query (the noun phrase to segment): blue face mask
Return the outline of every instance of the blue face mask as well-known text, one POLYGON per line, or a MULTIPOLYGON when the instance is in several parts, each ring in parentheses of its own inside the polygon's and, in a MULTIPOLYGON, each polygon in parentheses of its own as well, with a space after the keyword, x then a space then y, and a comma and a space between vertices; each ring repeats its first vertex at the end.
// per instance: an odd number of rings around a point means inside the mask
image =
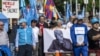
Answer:
POLYGON ((59 42, 59 43, 63 43, 63 35, 62 31, 58 30, 56 30, 55 29, 54 34, 56 38, 59 42))

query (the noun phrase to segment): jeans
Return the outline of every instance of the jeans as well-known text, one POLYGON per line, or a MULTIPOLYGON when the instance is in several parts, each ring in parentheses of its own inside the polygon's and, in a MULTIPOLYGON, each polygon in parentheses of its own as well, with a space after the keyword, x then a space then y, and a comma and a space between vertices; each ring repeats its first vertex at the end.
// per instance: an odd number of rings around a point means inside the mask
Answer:
POLYGON ((0 56, 3 56, 1 52, 2 51, 8 56, 12 56, 11 52, 7 45, 0 45, 0 56))
POLYGON ((33 56, 38 56, 38 52, 39 44, 37 41, 36 45, 36 49, 34 50, 33 51, 33 56))
POLYGON ((17 48, 19 48, 18 52, 18 56, 32 56, 33 46, 31 45, 25 44, 27 45, 21 45, 17 48))
POLYGON ((13 56, 15 56, 15 47, 14 43, 10 43, 10 48, 12 55, 13 56))
POLYGON ((74 54, 74 56, 80 56, 81 53, 82 55, 83 56, 88 56, 88 46, 81 46, 79 47, 75 47, 73 48, 74 54))

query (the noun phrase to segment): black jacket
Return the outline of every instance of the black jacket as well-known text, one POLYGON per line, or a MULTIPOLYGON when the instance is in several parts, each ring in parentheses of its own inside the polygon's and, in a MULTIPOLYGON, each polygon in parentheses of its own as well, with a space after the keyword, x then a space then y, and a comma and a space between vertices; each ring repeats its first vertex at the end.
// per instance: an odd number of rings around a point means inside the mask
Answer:
POLYGON ((72 45, 69 39, 65 39, 64 37, 63 42, 64 43, 59 43, 57 39, 55 41, 54 39, 48 50, 48 52, 55 52, 57 49, 57 51, 61 50, 66 51, 72 50, 72 45))

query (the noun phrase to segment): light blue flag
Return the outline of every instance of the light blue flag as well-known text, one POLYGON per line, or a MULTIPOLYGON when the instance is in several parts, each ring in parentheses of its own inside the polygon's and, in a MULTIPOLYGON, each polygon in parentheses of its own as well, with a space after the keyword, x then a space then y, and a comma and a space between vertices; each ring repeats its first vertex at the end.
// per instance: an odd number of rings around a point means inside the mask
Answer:
POLYGON ((28 25, 31 25, 31 20, 33 20, 33 13, 32 15, 33 12, 31 8, 30 8, 28 12, 27 10, 27 14, 26 18, 28 25))
POLYGON ((37 19, 37 15, 35 10, 31 8, 30 7, 29 11, 26 9, 22 10, 25 11, 23 13, 24 17, 27 21, 27 24, 30 25, 31 25, 31 20, 35 19, 36 21, 37 19))
POLYGON ((23 13, 26 11, 24 11, 26 7, 26 5, 25 0, 20 0, 20 15, 23 15, 23 17, 27 16, 23 13))
POLYGON ((33 7, 37 5, 36 4, 37 0, 29 0, 29 1, 31 8, 35 8, 33 7))
POLYGON ((66 17, 68 21, 69 18, 69 4, 67 4, 66 7, 66 17))
POLYGON ((70 4, 67 3, 66 8, 66 17, 68 21, 69 19, 72 15, 73 15, 70 9, 70 4))
POLYGON ((32 19, 30 20, 34 19, 37 20, 38 18, 37 7, 36 6, 37 2, 36 1, 38 0, 29 0, 31 8, 30 7, 31 12, 30 12, 32 19))
POLYGON ((26 6, 25 1, 26 0, 20 0, 20 7, 22 8, 26 6))
POLYGON ((82 13, 82 17, 85 17, 85 8, 83 7, 82 13))
POLYGON ((77 16, 78 19, 84 19, 85 15, 85 8, 83 7, 82 13, 77 16))

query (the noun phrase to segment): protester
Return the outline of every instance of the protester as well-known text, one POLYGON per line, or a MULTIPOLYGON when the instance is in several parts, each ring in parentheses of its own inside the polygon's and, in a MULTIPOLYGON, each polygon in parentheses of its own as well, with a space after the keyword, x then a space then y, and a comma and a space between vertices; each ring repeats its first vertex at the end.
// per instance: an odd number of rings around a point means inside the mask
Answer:
POLYGON ((22 20, 21 18, 19 22, 20 26, 20 27, 17 31, 16 40, 15 45, 16 43, 16 51, 18 52, 18 56, 32 56, 32 52, 34 48, 35 50, 36 46, 36 45, 33 33, 32 32, 32 28, 28 27, 27 24, 26 20, 23 18, 22 20))
POLYGON ((66 37, 70 39, 71 43, 72 42, 70 30, 73 24, 74 24, 78 21, 77 20, 75 16, 71 16, 71 17, 67 24, 66 25, 66 29, 65 27, 67 36, 66 37))
POLYGON ((72 43, 73 47, 73 50, 74 56, 80 56, 81 53, 82 55, 83 56, 88 56, 88 44, 87 33, 88 29, 87 31, 87 26, 83 24, 83 19, 79 18, 78 17, 78 21, 76 25, 75 23, 71 28, 71 35, 72 41, 73 45, 72 43))
POLYGON ((62 25, 63 24, 62 20, 57 20, 57 23, 56 28, 63 29, 64 29, 62 25))
POLYGON ((36 26, 37 22, 37 20, 33 20, 31 21, 31 25, 33 33, 33 34, 35 37, 36 44, 36 48, 33 52, 33 56, 38 56, 39 52, 38 54, 39 44, 38 36, 40 36, 42 34, 38 31, 40 31, 38 27, 36 26))
POLYGON ((0 23, 0 56, 3 56, 1 51, 3 51, 5 55, 6 54, 8 56, 12 56, 11 53, 10 49, 9 48, 9 40, 7 32, 4 30, 4 24, 1 20, 0 23))
POLYGON ((99 20, 98 19, 94 17, 94 18, 91 19, 92 26, 92 30, 91 28, 88 32, 89 46, 89 53, 95 53, 97 55, 95 56, 100 56, 100 39, 99 41, 100 37, 100 33, 99 24, 99 20))
POLYGON ((89 16, 89 17, 84 20, 84 21, 87 26, 87 27, 89 31, 92 27, 91 22, 90 23, 92 16, 89 16))
POLYGON ((9 38, 10 44, 10 48, 13 56, 15 56, 15 37, 16 39, 17 30, 19 27, 18 22, 17 24, 17 19, 13 19, 12 24, 12 29, 10 29, 9 38))
POLYGON ((72 23, 75 24, 77 24, 78 19, 77 21, 77 19, 73 19, 72 23))
POLYGON ((59 20, 56 21, 56 25, 55 26, 53 29, 54 30, 59 30, 64 31, 66 29, 64 28, 63 27, 62 23, 63 25, 63 21, 59 19, 59 20))
POLYGON ((44 40, 43 35, 43 28, 48 28, 48 26, 49 28, 48 23, 45 22, 45 17, 44 16, 40 16, 39 19, 39 21, 37 25, 38 26, 40 31, 42 35, 40 36, 39 37, 39 56, 45 56, 43 49, 44 50, 43 38, 44 40))
POLYGON ((70 30, 72 26, 72 25, 77 23, 77 20, 75 16, 71 16, 70 20, 68 21, 65 27, 66 31, 66 36, 69 40, 70 38, 71 43, 72 41, 70 31, 70 30))
POLYGON ((71 16, 71 17, 66 26, 66 29, 70 29, 71 28, 73 24, 73 19, 74 21, 76 17, 75 16, 71 16))
POLYGON ((56 18, 54 17, 52 17, 52 19, 50 23, 50 28, 55 28, 57 24, 56 18))

